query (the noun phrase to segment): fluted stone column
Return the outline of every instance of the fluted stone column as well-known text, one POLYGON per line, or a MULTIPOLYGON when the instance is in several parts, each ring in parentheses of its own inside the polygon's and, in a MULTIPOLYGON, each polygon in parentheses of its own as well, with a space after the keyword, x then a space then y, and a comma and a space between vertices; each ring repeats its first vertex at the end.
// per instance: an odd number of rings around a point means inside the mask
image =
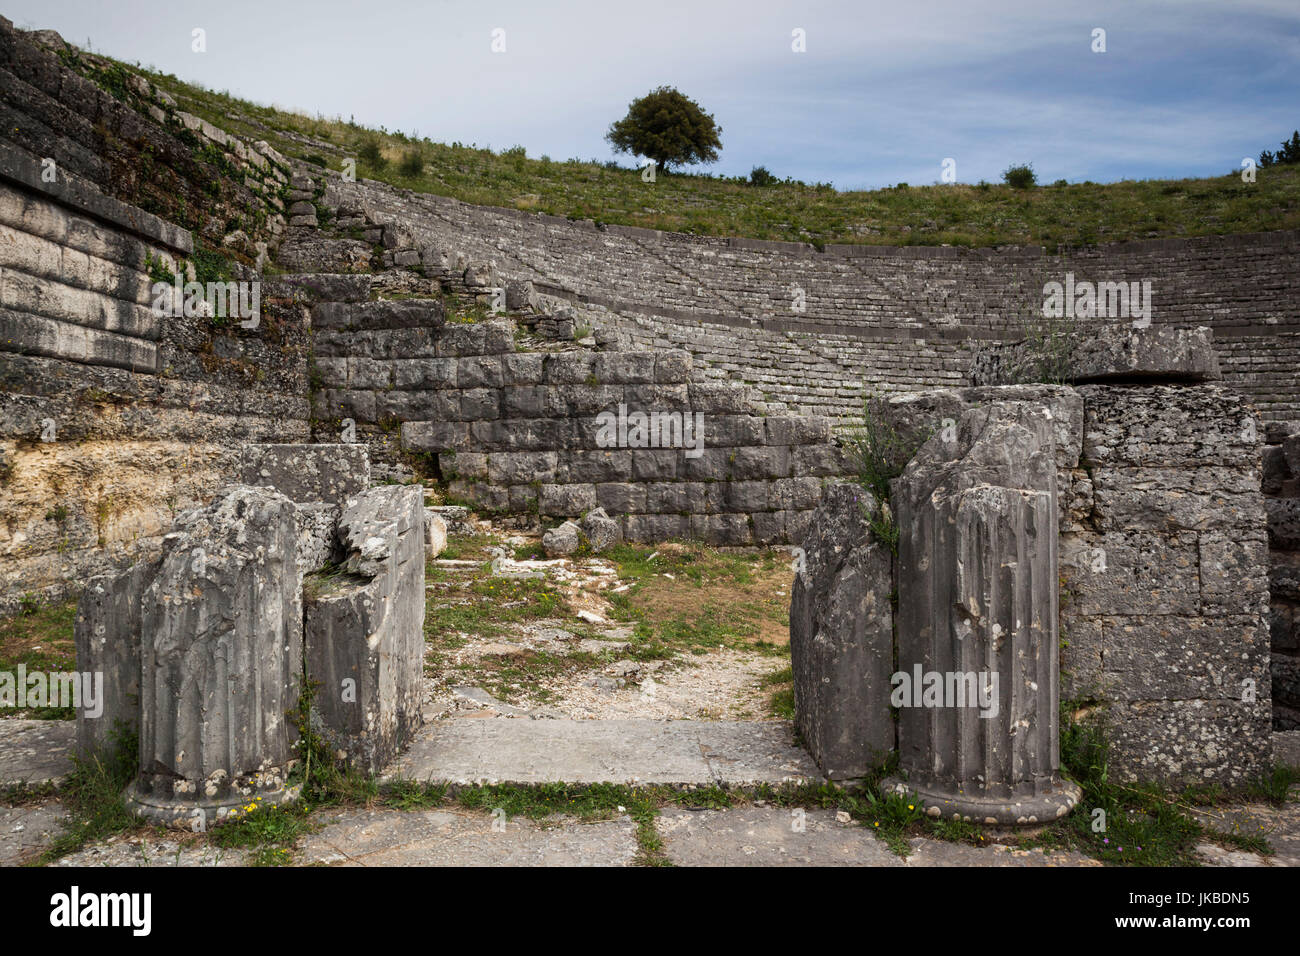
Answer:
POLYGON ((297 788, 287 785, 297 733, 286 714, 298 704, 302 669, 302 611, 296 553, 295 504, 270 488, 234 486, 221 492, 208 507, 184 513, 164 540, 160 565, 142 598, 140 659, 141 663, 140 775, 127 793, 128 805, 150 820, 189 826, 201 817, 209 825, 235 807, 276 804, 297 799, 297 788))
POLYGON ((1079 788, 1058 777, 1058 603, 1056 469, 1050 413, 1042 403, 1008 401, 966 410, 957 425, 930 438, 894 485, 893 498, 899 528, 897 644, 899 669, 894 676, 893 702, 898 708, 900 777, 889 782, 899 792, 916 793, 929 815, 1005 825, 1047 823, 1067 813, 1079 798, 1079 788))

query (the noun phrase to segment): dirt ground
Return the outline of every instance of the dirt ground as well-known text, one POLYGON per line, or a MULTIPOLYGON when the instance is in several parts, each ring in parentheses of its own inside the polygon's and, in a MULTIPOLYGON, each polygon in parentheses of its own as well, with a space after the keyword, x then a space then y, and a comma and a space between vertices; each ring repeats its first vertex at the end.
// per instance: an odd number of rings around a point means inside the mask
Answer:
POLYGON ((620 546, 603 555, 580 559, 545 560, 537 536, 504 531, 479 521, 476 534, 451 539, 446 554, 429 562, 426 628, 430 718, 485 716, 765 720, 788 716, 781 703, 789 695, 788 608, 793 575, 790 556, 783 550, 749 549, 718 550, 688 545, 620 546))

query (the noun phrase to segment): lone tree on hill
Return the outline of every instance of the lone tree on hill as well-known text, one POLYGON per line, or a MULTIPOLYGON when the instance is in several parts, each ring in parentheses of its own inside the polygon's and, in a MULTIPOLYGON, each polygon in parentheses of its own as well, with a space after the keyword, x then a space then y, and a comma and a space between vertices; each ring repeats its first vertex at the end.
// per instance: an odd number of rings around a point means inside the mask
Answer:
POLYGON ((606 136, 617 152, 629 152, 649 158, 666 171, 670 165, 714 162, 721 147, 720 136, 721 131, 710 114, 704 112, 698 104, 671 87, 662 86, 631 103, 627 115, 622 119, 612 124, 606 136))

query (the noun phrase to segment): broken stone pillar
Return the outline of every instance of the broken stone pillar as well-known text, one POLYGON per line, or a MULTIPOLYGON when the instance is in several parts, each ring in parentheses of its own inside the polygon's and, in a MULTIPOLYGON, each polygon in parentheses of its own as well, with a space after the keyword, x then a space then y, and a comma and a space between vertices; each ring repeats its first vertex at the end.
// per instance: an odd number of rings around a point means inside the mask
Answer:
POLYGON ((301 682, 302 620, 294 503, 272 489, 236 486, 223 490, 207 507, 183 513, 163 542, 161 560, 142 597, 140 629, 140 775, 127 793, 128 806, 151 821, 189 826, 214 822, 238 806, 280 804, 297 798, 298 788, 287 785, 297 734, 287 714, 298 705, 301 682))
POLYGON ((83 709, 77 713, 77 754, 84 759, 111 756, 124 741, 121 737, 138 733, 140 708, 141 594, 156 574, 159 564, 155 562, 142 562, 127 570, 99 575, 90 580, 79 602, 74 630, 78 668, 81 672, 102 675, 103 700, 101 712, 95 717, 83 709))
POLYGON ((424 584, 426 516, 420 486, 379 486, 347 499, 338 523, 338 544, 345 558, 342 566, 309 575, 304 582, 307 673, 315 688, 312 706, 312 726, 341 758, 364 772, 379 772, 420 725, 423 684, 425 593, 424 584))
POLYGON ((863 486, 841 483, 828 489, 819 508, 814 512, 801 551, 796 551, 796 575, 791 599, 790 631, 796 722, 802 740, 823 772, 834 781, 858 779, 879 766, 894 747, 894 726, 889 707, 890 677, 893 667, 891 550, 873 536, 869 525, 880 507, 863 486))
POLYGON ((1068 813, 1078 800, 1079 787, 1058 777, 1058 615, 1056 466, 1051 412, 1040 403, 1006 401, 964 410, 955 429, 945 429, 928 440, 892 487, 899 532, 897 641, 898 661, 891 701, 899 708, 898 738, 901 778, 889 782, 898 793, 916 793, 929 815, 1008 825, 1050 822, 1068 813))

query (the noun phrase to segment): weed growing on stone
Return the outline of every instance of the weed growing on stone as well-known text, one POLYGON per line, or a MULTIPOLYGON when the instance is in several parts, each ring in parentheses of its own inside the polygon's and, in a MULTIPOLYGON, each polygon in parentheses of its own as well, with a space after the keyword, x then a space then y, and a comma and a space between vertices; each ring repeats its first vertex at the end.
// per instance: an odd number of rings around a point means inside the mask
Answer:
MULTIPOLYGON (((1083 793, 1078 806, 1062 824, 1019 842, 1022 847, 1073 849, 1112 865, 1139 866, 1192 866, 1201 863, 1194 850, 1199 842, 1211 842, 1229 848, 1267 855, 1274 852, 1264 835, 1224 832, 1203 824, 1193 814, 1196 803, 1221 803, 1229 796, 1220 790, 1190 789, 1181 793, 1153 784, 1125 784, 1110 780, 1106 723, 1095 719, 1075 721, 1070 717, 1075 705, 1065 702, 1061 710, 1061 764, 1064 772, 1082 786, 1083 793)), ((1282 768, 1236 793, 1236 798, 1279 792, 1284 781, 1288 790, 1296 772, 1282 768)))
POLYGON ((252 849, 251 866, 276 866, 287 865, 293 861, 293 848, 299 839, 317 828, 309 818, 309 810, 304 806, 256 808, 234 820, 220 824, 211 830, 210 843, 225 849, 252 849))
POLYGON ((870 492, 877 502, 884 504, 890 502, 891 482, 901 474, 929 435, 907 439, 889 422, 873 413, 871 406, 872 398, 867 398, 862 426, 846 433, 843 437, 845 447, 860 484, 870 492))
POLYGON ((771 694, 768 701, 768 712, 776 718, 793 721, 795 717, 795 708, 792 667, 786 667, 766 675, 760 679, 760 685, 769 688, 776 688, 771 694))

